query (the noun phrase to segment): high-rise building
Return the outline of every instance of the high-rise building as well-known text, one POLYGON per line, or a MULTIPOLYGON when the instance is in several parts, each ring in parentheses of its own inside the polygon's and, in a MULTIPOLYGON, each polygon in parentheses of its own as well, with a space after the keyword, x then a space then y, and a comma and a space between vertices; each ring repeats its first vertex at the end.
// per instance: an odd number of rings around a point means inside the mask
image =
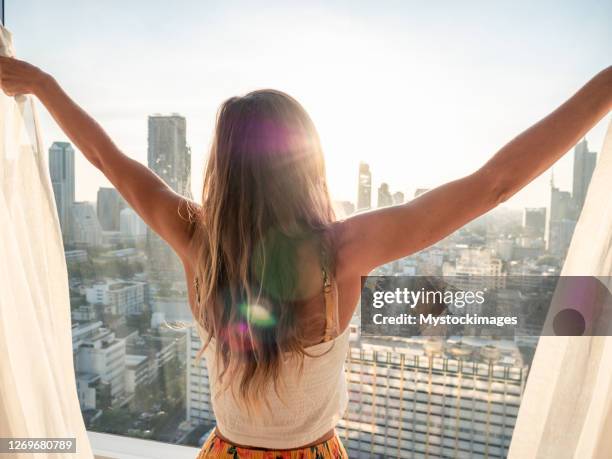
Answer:
POLYGON ((72 207, 72 242, 90 246, 97 246, 102 244, 102 232, 93 204, 89 202, 75 202, 72 207))
POLYGON ((508 341, 506 346, 447 344, 436 341, 410 340, 388 344, 382 339, 351 346, 346 366, 350 398, 347 411, 336 429, 351 458, 492 458, 506 458, 527 375, 527 369, 516 346, 508 341))
POLYGON ((554 180, 551 179, 551 199, 546 220, 546 229, 545 234, 546 248, 550 254, 560 259, 564 259, 571 241, 577 220, 581 212, 597 161, 597 153, 589 151, 587 142, 585 138, 574 147, 573 181, 572 194, 567 191, 562 191, 554 185, 554 180))
POLYGON ((54 142, 49 150, 49 166, 50 176, 63 237, 65 243, 72 242, 72 209, 75 199, 75 175, 74 150, 69 142, 54 142))
POLYGON ((554 220, 549 223, 549 235, 547 249, 549 253, 560 260, 564 260, 570 245, 577 221, 573 219, 563 219, 559 220, 554 220))
MULTIPOLYGON (((176 192, 184 196, 191 197, 191 153, 186 141, 186 118, 176 114, 168 116, 156 115, 148 117, 148 166, 159 176, 176 192)), ((168 282, 184 280, 182 265, 179 259, 167 243, 147 226, 147 250, 149 275, 151 280, 168 282)))
POLYGON ((377 206, 378 208, 390 206, 393 204, 392 196, 389 190, 389 185, 386 183, 382 183, 378 189, 378 195, 377 206))
POLYGON ((405 200, 405 196, 403 192, 397 191, 399 192, 394 193, 393 196, 393 204, 395 205, 399 205, 403 204, 405 200))
POLYGON ((362 162, 359 166, 358 194, 357 205, 357 211, 366 210, 371 209, 371 189, 372 179, 370 169, 368 164, 362 162))
POLYGON ((148 120, 148 166, 159 176, 175 191, 181 195, 191 197, 191 152, 186 141, 186 119, 178 114, 173 114, 169 116, 156 115, 150 116, 148 120))
POLYGON ((576 204, 569 191, 562 191, 554 185, 554 183, 551 179, 551 199, 546 222, 546 249, 554 256, 560 259, 564 258, 570 243, 576 221, 576 204))
POLYGON ((544 238, 546 223, 546 207, 541 207, 539 208, 524 208, 523 221, 522 225, 526 236, 536 238, 544 238))
POLYGON ((196 364, 195 358, 201 348, 203 343, 194 326, 188 331, 186 344, 188 364, 187 370, 186 407, 186 419, 196 425, 200 423, 215 424, 215 417, 212 406, 210 383, 206 361, 203 356, 196 364))
POLYGON ((583 207, 586 195, 597 161, 597 153, 588 151, 588 145, 586 139, 584 139, 577 144, 574 150, 573 181, 572 195, 576 208, 577 215, 579 215, 583 207))
POLYGON ((106 231, 120 231, 120 212, 126 205, 125 201, 116 189, 111 187, 102 187, 98 189, 97 198, 97 216, 102 229, 106 231))

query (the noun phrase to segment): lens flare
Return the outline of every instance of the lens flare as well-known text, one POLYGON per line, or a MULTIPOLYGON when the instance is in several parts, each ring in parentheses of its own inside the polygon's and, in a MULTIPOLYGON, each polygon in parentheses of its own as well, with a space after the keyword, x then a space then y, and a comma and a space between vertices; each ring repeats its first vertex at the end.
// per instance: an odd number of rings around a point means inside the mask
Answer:
POLYGON ((239 322, 237 323, 231 324, 226 327, 220 332, 219 336, 222 341, 230 345, 230 346, 234 351, 245 352, 252 350, 253 346, 248 331, 248 324, 245 322, 239 322))
POLYGON ((270 327, 275 325, 276 321, 273 314, 265 306, 258 304, 248 305, 250 304, 243 304, 241 307, 241 312, 246 318, 249 323, 258 327, 270 327))

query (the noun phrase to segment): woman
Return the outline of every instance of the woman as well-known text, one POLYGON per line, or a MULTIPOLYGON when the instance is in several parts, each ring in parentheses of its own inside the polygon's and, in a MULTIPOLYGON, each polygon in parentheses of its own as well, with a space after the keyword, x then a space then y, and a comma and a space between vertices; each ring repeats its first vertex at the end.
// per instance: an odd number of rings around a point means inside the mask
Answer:
POLYGON ((418 251, 433 244, 510 197, 552 165, 612 108, 612 66, 601 72, 551 114, 512 140, 475 173, 443 185, 405 204, 360 214, 339 222, 334 216, 326 184, 324 161, 319 139, 312 121, 298 102, 280 91, 261 90, 227 100, 219 109, 200 205, 177 194, 147 167, 125 155, 91 117, 72 101, 52 77, 28 63, 10 58, 0 58, 0 85, 7 95, 35 94, 73 142, 92 164, 100 169, 147 224, 171 245, 183 262, 188 283, 190 304, 204 342, 203 350, 209 367, 217 427, 202 449, 199 457, 347 457, 334 429, 346 406, 347 395, 343 364, 348 345, 348 325, 360 296, 361 278, 376 267, 418 251))

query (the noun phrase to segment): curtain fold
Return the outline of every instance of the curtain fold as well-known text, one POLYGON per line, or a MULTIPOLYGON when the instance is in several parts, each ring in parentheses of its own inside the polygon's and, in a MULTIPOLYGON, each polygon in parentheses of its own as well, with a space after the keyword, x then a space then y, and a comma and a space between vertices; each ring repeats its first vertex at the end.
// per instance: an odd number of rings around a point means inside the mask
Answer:
MULTIPOLYGON (((542 336, 538 344, 520 409, 509 452, 509 459, 542 458, 569 459, 600 458, 612 458, 612 336, 592 336, 570 337, 542 336)), ((595 276, 611 291, 612 262, 612 121, 609 125, 588 192, 584 207, 576 227, 562 271, 562 276, 595 276)), ((545 327, 549 327, 555 311, 550 311, 545 327)))
MULTIPOLYGON (((73 366, 68 278, 58 217, 49 175, 47 158, 42 149, 34 106, 31 98, 21 96, 13 98, 0 93, 0 437, 7 438, 23 437, 34 438, 47 437, 62 438, 75 437, 77 452, 48 455, 55 458, 92 458, 92 454, 79 406, 73 366)), ((10 33, 0 25, 0 54, 13 56, 10 33)), ((17 453, 10 456, 16 459, 45 457, 45 454, 17 453)))

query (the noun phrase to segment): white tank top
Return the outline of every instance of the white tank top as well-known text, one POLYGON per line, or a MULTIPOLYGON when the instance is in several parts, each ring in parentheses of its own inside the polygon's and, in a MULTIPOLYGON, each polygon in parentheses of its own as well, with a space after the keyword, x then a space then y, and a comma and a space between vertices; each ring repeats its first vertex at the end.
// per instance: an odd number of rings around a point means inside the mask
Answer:
MULTIPOLYGON (((324 290, 326 314, 326 326, 324 342, 306 348, 307 352, 315 357, 304 356, 303 370, 300 376, 298 359, 288 354, 281 367, 281 379, 285 387, 279 390, 281 399, 276 393, 271 383, 266 392, 271 411, 264 408, 261 414, 252 417, 236 403, 230 389, 223 391, 218 382, 217 363, 214 337, 210 342, 204 354, 208 369, 212 405, 220 433, 234 444, 271 449, 292 449, 314 442, 334 427, 343 416, 348 403, 348 395, 344 364, 349 345, 349 327, 333 339, 330 334, 337 323, 336 300, 337 296, 332 294, 332 286, 324 270, 325 282, 324 290)), ((201 339, 206 342, 207 332, 198 324, 201 339)))

